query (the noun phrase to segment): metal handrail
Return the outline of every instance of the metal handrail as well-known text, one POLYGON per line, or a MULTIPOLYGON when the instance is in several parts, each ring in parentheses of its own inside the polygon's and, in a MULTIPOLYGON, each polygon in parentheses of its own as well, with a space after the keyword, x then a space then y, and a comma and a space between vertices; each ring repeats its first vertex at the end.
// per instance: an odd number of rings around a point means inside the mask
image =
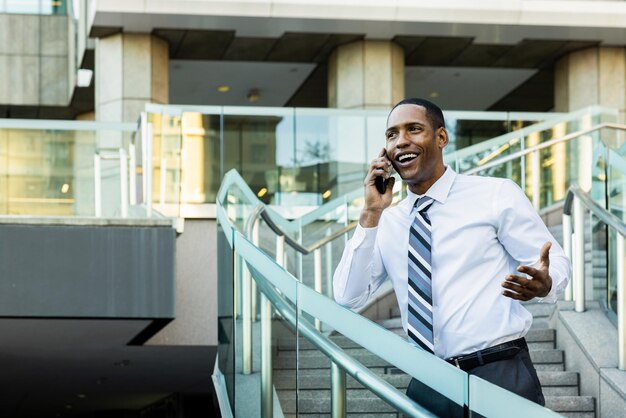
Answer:
POLYGON ((605 114, 618 115, 617 109, 594 105, 574 112, 569 113, 561 117, 557 117, 535 124, 526 127, 515 131, 509 132, 498 137, 455 151, 450 154, 445 155, 445 161, 457 161, 462 158, 475 154, 481 151, 487 150, 491 147, 501 145, 508 142, 513 139, 527 136, 528 134, 548 129, 560 123, 567 122, 578 119, 583 116, 588 115, 595 116, 601 114, 605 114))
MULTIPOLYGON (((284 269, 282 256, 284 235, 277 242, 277 255, 275 263, 255 244, 254 222, 247 222, 246 230, 253 235, 253 241, 249 240, 236 230, 221 203, 223 199, 217 201, 217 218, 224 231, 225 236, 234 251, 234 274, 239 274, 243 270, 248 271, 261 292, 261 417, 273 416, 271 353, 272 338, 271 333, 272 314, 271 305, 275 307, 280 315, 296 328, 302 335, 331 360, 331 392, 333 417, 345 417, 346 372, 396 409, 410 416, 432 416, 398 390, 374 374, 339 347, 315 327, 298 317, 300 312, 312 315, 315 319, 330 324, 339 332, 377 356, 393 364, 400 369, 423 381, 459 405, 468 405, 468 385, 474 384, 488 390, 493 386, 487 382, 468 382, 466 373, 409 344, 398 336, 388 335, 388 331, 373 325, 366 319, 341 307, 326 297, 299 282, 284 269), (240 269, 243 259, 248 264, 248 269, 240 269), (389 343, 379 344, 386 339, 389 343)), ((521 408, 532 408, 533 404, 509 392, 503 391, 500 396, 521 408)), ((557 415, 551 411, 534 405, 537 409, 535 416, 551 417, 557 415)), ((489 405, 489 401, 477 399, 475 406, 483 410, 489 405)), ((232 177, 221 186, 227 189, 233 185, 232 177)), ((258 206, 253 212, 263 213, 258 206)))
POLYGON ((626 224, 621 221, 618 217, 611 213, 591 198, 592 197, 577 184, 572 184, 569 189, 563 209, 564 214, 571 216, 574 199, 575 197, 581 200, 585 207, 589 210, 601 221, 612 228, 617 232, 626 238, 626 224))
POLYGON ((626 370, 626 267, 624 258, 626 254, 626 225, 619 218, 612 214, 592 199, 590 195, 581 189, 577 184, 573 184, 568 191, 563 210, 563 237, 567 255, 571 257, 574 269, 574 282, 573 287, 575 310, 582 313, 585 309, 585 276, 584 272, 585 264, 584 237, 584 209, 586 208, 602 222, 617 232, 616 242, 617 264, 616 268, 618 309, 617 315, 618 329, 618 367, 622 370, 626 370), (574 219, 572 229, 572 215, 574 219))
POLYGON ((626 124, 609 123, 605 122, 590 128, 584 129, 562 136, 514 153, 483 165, 475 167, 464 172, 463 174, 470 175, 505 163, 509 161, 514 160, 535 152, 562 142, 566 142, 584 135, 603 129, 607 129, 626 130, 626 124))
POLYGON ((400 392, 392 385, 371 371, 361 363, 355 360, 340 347, 306 321, 298 320, 298 313, 270 286, 261 277, 257 280, 257 275, 252 273, 259 289, 269 300, 284 320, 291 324, 297 332, 312 344, 321 352, 344 370, 357 381, 362 384, 389 404, 408 416, 413 417, 436 417, 404 394, 400 392))

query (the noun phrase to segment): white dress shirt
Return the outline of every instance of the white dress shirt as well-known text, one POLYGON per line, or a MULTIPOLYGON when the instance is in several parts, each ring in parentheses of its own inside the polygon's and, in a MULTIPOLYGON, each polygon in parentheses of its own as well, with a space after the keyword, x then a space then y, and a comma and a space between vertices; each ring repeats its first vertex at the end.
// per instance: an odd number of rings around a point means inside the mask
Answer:
MULTIPOLYGON (((435 200, 428 212, 432 225, 432 269, 434 349, 436 356, 446 358, 466 354, 524 336, 532 324, 532 315, 516 300, 503 296, 501 284, 508 274, 520 274, 515 269, 521 265, 534 265, 539 262, 540 250, 547 241, 552 241, 549 272, 552 279, 552 288, 547 296, 536 300, 554 303, 567 285, 571 272, 570 262, 526 197, 515 183, 506 179, 459 175, 448 167, 443 175, 425 194, 435 200)), ((377 228, 357 227, 352 238, 348 243, 334 275, 334 294, 337 302, 351 308, 361 307, 388 276, 391 280, 399 304, 403 328, 407 331, 408 275, 408 252, 409 230, 415 214, 414 204, 419 196, 409 191, 408 197, 394 207, 384 210, 377 228)))

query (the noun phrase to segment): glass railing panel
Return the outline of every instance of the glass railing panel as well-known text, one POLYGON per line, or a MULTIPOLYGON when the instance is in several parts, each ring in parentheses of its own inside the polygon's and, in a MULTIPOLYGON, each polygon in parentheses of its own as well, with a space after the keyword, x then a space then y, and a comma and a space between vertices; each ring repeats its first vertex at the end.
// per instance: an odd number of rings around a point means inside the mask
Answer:
POLYGON ((227 222, 219 221, 217 225, 217 289, 218 295, 217 300, 218 324, 218 366, 225 379, 231 410, 234 410, 235 393, 236 361, 241 359, 240 353, 236 353, 236 342, 235 325, 237 319, 235 309, 235 288, 234 283, 236 270, 242 265, 239 260, 236 265, 232 244, 233 240, 233 231, 227 222))
POLYGON ((152 126, 152 158, 151 162, 152 182, 152 203, 156 209, 164 215, 176 217, 180 216, 181 193, 182 187, 182 173, 183 139, 181 133, 182 119, 180 115, 174 115, 155 113, 148 113, 147 120, 152 126))
MULTIPOLYGON (((237 169, 262 201, 275 207, 290 219, 297 218, 310 209, 360 187, 370 161, 377 156, 383 145, 388 110, 363 110, 197 106, 171 105, 147 105, 147 111, 154 114, 160 113, 165 116, 154 124, 155 143, 170 138, 170 145, 180 141, 180 156, 170 154, 167 148, 159 149, 153 166, 154 176, 159 176, 164 151, 170 165, 180 167, 178 175, 174 176, 173 168, 168 166, 166 180, 172 181, 172 185, 166 184, 164 192, 155 177, 153 196, 155 204, 160 204, 162 195, 168 200, 168 195, 178 188, 181 205, 200 205, 214 202, 221 178, 230 169, 237 169)), ((559 115, 547 113, 515 115, 503 112, 465 112, 451 111, 445 113, 453 141, 448 149, 475 142, 497 132, 515 130, 535 120, 542 120, 559 115)))
MULTIPOLYGON (((612 146, 608 152, 607 171, 607 191, 608 211, 626 224, 626 133, 622 131, 614 134, 615 135, 607 140, 612 146)), ((607 233, 608 237, 607 244, 608 279, 606 285, 606 297, 605 301, 609 311, 616 315, 618 314, 617 293, 617 283, 620 279, 618 275, 617 266, 618 257, 623 256, 617 253, 617 233, 609 227, 607 233)))
POLYGON ((0 13, 21 14, 55 15, 67 15, 67 0, 0 0, 0 13))
MULTIPOLYGON (((614 110, 596 107, 592 107, 587 109, 556 117, 534 125, 524 127, 520 129, 477 144, 452 152, 450 148, 444 156, 445 161, 459 172, 465 171, 496 160, 520 149, 526 149, 538 144, 551 140, 582 129, 589 128, 601 122, 614 121, 617 115, 614 110)), ((517 122, 515 126, 521 127, 524 122, 517 122)))
MULTIPOLYGON (((102 124, 90 122, 29 121, 2 120, 0 124, 0 158, 3 162, 0 169, 0 214, 9 215, 53 216, 89 216, 122 217, 122 192, 130 194, 130 174, 128 168, 128 150, 133 127, 126 124, 102 124), (126 172, 125 181, 122 185, 122 171, 126 172)), ((141 217, 143 212, 129 209, 128 217, 141 217)))
POLYGON ((557 418, 562 416, 551 410, 529 401, 515 394, 488 382, 474 375, 469 375, 469 402, 470 416, 475 417, 497 417, 524 418, 528 417, 545 418, 557 418))
POLYGON ((323 109, 295 109, 295 158, 298 168, 298 175, 295 180, 303 189, 300 193, 305 192, 311 194, 311 201, 305 203, 311 206, 321 204, 355 189, 361 184, 365 171, 365 162, 372 156, 367 156, 368 128, 366 124, 366 112, 357 110, 334 110, 330 112, 323 109))

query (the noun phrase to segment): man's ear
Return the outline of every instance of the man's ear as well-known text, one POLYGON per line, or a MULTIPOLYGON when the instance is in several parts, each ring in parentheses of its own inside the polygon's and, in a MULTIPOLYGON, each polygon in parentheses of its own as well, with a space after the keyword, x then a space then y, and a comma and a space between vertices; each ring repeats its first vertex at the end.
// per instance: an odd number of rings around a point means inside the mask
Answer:
POLYGON ((442 149, 448 144, 448 134, 445 128, 441 127, 437 129, 437 144, 441 150, 442 149))

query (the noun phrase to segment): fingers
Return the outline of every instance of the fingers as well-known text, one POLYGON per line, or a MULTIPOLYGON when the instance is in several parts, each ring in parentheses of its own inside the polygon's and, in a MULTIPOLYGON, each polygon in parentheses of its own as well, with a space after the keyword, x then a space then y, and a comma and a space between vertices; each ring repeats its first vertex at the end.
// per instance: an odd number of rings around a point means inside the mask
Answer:
POLYGON ((375 177, 382 177, 386 179, 390 178, 391 175, 392 165, 388 158, 386 156, 383 149, 378 158, 374 159, 370 164, 368 175, 365 182, 367 186, 367 184, 373 184, 375 177))
POLYGON ((520 300, 524 301, 529 300, 535 297, 535 291, 532 287, 532 280, 527 279, 523 277, 514 275, 509 275, 504 282, 502 282, 501 286, 507 290, 502 290, 502 295, 509 297, 513 299, 520 300))
POLYGON ((548 267, 550 263, 549 258, 549 252, 552 245, 552 241, 547 241, 543 246, 540 252, 540 258, 541 262, 544 266, 548 267))
POLYGON ((540 271, 540 270, 530 266, 520 266, 516 269, 520 272, 528 275, 534 278, 543 274, 543 271, 540 271))

